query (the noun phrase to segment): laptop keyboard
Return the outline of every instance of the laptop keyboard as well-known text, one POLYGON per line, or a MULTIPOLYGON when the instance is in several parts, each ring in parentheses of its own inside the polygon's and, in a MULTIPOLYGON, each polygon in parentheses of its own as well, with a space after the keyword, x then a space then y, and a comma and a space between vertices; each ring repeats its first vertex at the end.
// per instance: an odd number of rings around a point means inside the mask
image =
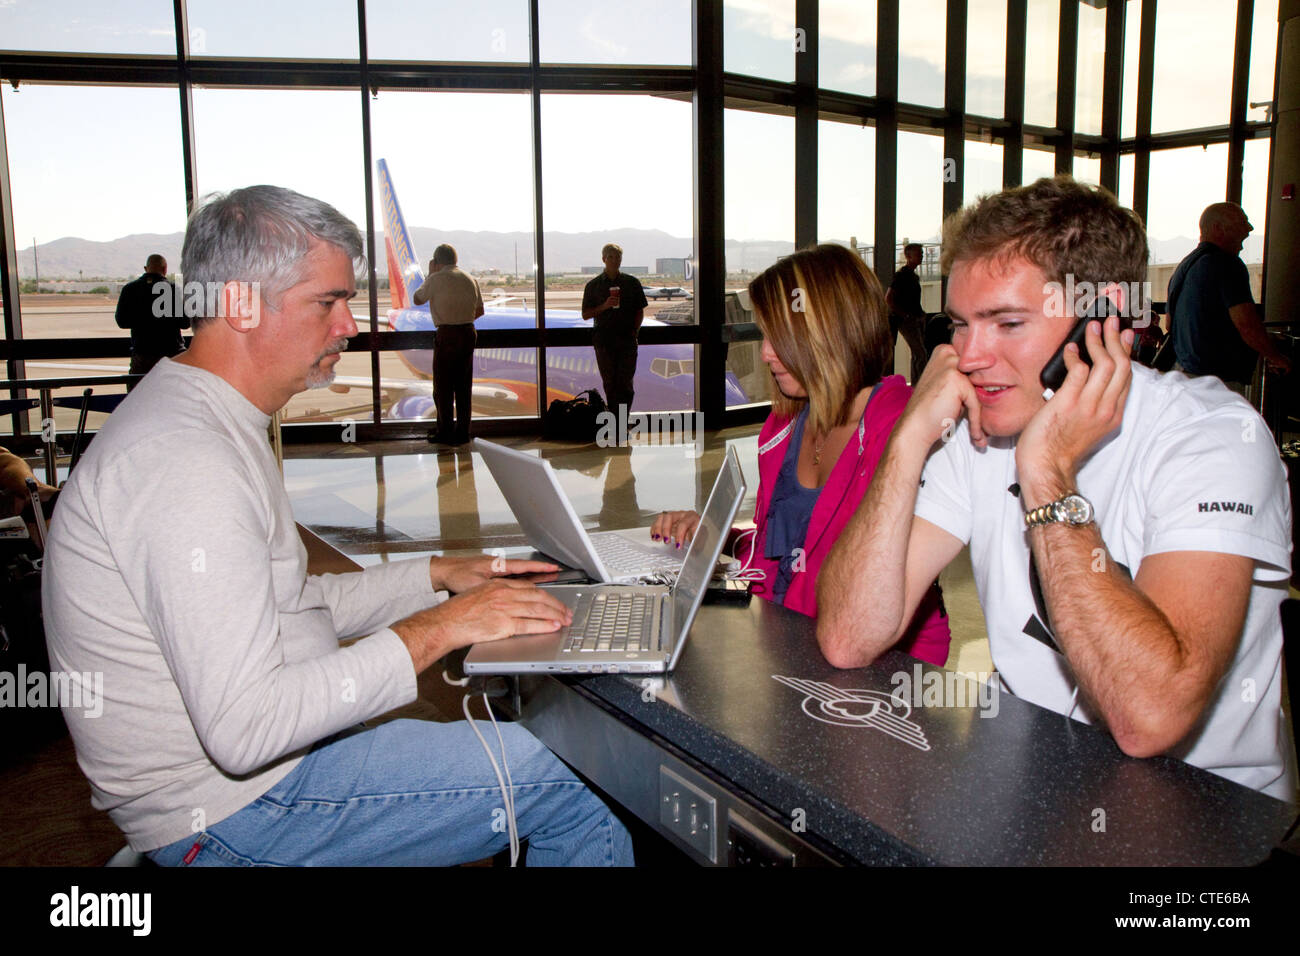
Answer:
POLYGON ((574 608, 574 616, 564 648, 566 651, 587 652, 603 651, 608 652, 647 651, 652 649, 653 639, 652 628, 655 596, 642 593, 605 593, 584 594, 574 608))
POLYGON ((683 557, 679 554, 670 554, 658 549, 642 546, 619 534, 593 538, 593 543, 602 561, 610 572, 616 576, 635 574, 648 574, 660 571, 675 571, 680 569, 683 557))

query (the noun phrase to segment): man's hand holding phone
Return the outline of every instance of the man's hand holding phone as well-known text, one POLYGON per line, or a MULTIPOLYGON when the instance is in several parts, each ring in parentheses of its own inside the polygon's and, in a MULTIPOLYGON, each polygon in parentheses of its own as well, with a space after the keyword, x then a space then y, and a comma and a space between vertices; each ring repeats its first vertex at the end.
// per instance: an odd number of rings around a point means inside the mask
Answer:
POLYGON ((895 430, 905 432, 911 440, 927 448, 945 436, 951 437, 953 428, 964 416, 968 419, 972 441, 981 447, 988 442, 980 426, 981 404, 969 377, 958 369, 958 354, 952 345, 944 344, 936 347, 914 389, 913 394, 895 430))
POLYGON ((1066 375, 1052 398, 1032 417, 1017 441, 1016 458, 1023 506, 1027 509, 1040 506, 1074 490, 1079 463, 1099 442, 1120 426, 1132 377, 1130 351, 1134 335, 1132 329, 1121 331, 1118 317, 1110 316, 1103 322, 1087 320, 1084 341, 1091 365, 1082 356, 1078 345, 1068 341, 1063 350, 1066 375))

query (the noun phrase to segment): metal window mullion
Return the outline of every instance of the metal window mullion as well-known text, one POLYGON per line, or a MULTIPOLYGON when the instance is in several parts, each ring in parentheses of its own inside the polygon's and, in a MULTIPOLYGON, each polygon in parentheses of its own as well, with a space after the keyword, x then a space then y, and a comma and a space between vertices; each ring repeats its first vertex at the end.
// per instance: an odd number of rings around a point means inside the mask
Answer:
POLYGON ((193 109, 192 82, 189 70, 190 56, 187 6, 185 0, 174 0, 174 7, 177 55, 177 84, 180 112, 182 159, 187 219, 193 209, 198 196, 197 175, 197 160, 193 127, 193 109))
MULTIPOLYGON (((12 186, 8 162, 3 103, 0 97, 0 239, 4 243, 0 254, 0 282, 4 290, 3 315, 7 342, 23 339, 20 303, 20 287, 12 207, 12 186)), ((11 354, 6 363, 7 378, 12 381, 26 378, 24 362, 20 359, 14 359, 11 354)), ((25 434, 27 426, 27 414, 21 410, 11 413, 12 431, 15 436, 25 434)), ((2 397, 20 399, 28 397, 24 389, 6 394, 2 397)))
POLYGON ((1101 151, 1100 174, 1100 185, 1114 194, 1118 195, 1118 174, 1124 50, 1127 3, 1110 3, 1106 9, 1102 117, 1102 135, 1105 143, 1101 151))
POLYGON ((1156 22, 1157 16, 1157 0, 1139 0, 1142 4, 1140 29, 1134 173, 1133 209, 1143 221, 1147 220, 1149 200, 1151 137, 1156 22))
POLYGON ((540 67, 539 0, 529 0, 530 33, 530 91, 532 119, 533 178, 534 194, 535 265, 533 270, 535 287, 535 327, 537 331, 537 406, 535 412, 538 429, 546 409, 548 394, 547 371, 547 333, 545 321, 545 269, 542 168, 541 76, 540 67))
POLYGON ((1240 204, 1242 195, 1246 113, 1248 105, 1248 96, 1254 5, 1254 0, 1238 0, 1229 125, 1231 130, 1228 149, 1225 200, 1240 204))
POLYGON ((803 50, 796 48, 795 93, 795 213, 794 233, 796 249, 812 244, 818 240, 817 213, 818 179, 818 104, 817 97, 819 42, 819 0, 796 0, 796 24, 803 32, 795 36, 803 40, 803 50))
POLYGON ((880 110, 877 120, 875 170, 874 272, 884 285, 893 277, 896 223, 898 135, 899 4, 899 0, 879 0, 877 10, 877 98, 880 110))
POLYGON ((726 420, 725 378, 727 344, 723 340, 725 280, 724 123, 723 33, 721 4, 704 0, 692 0, 692 62, 696 78, 693 99, 693 140, 695 291, 700 338, 699 361, 695 370, 696 408, 702 412, 706 430, 722 427, 726 420))
POLYGON ((1076 122, 1076 109, 1079 17, 1078 0, 1061 0, 1058 42, 1058 62, 1056 126, 1059 132, 1055 153, 1055 168, 1058 173, 1073 171, 1074 138, 1076 122))
POLYGON ((1007 130, 1004 140, 1003 167, 1003 186, 1008 187, 1019 185, 1023 179, 1024 109, 1027 33, 1027 14, 1028 0, 1008 0, 1006 34, 1007 40, 1004 114, 1007 122, 1007 130))
POLYGON ((945 95, 945 118, 943 127, 944 157, 955 160, 956 174, 950 181, 945 175, 942 185, 942 212, 945 217, 959 210, 963 202, 965 171, 965 138, 966 80, 967 10, 966 0, 948 0, 946 18, 945 95))
POLYGON ((363 160, 363 186, 365 201, 368 294, 367 298, 370 321, 368 340, 370 350, 372 413, 372 425, 379 426, 382 419, 382 399, 380 357, 376 345, 378 305, 377 299, 376 232, 373 204, 372 152, 367 22, 365 0, 357 0, 359 68, 360 72, 359 93, 361 100, 361 125, 363 160))

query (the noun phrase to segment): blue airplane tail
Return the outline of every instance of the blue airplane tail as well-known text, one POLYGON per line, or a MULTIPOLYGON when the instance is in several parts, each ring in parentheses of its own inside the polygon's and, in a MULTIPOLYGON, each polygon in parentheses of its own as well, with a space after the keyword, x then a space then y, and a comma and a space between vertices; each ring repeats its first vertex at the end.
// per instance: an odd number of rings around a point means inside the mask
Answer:
POLYGON ((378 163, 381 209, 383 215, 385 248, 387 258, 392 306, 396 309, 406 309, 414 307, 413 294, 423 283, 425 278, 422 267, 415 257, 414 246, 398 203, 386 160, 380 159, 378 163))

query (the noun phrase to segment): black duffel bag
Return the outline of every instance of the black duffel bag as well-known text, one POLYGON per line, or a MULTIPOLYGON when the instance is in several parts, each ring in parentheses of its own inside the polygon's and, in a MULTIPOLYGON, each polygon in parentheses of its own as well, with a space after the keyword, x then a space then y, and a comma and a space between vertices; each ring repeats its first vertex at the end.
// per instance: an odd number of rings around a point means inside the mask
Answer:
POLYGON ((0 683, 0 762, 5 762, 68 732, 57 703, 51 692, 50 667, 45 640, 41 602, 42 561, 16 549, 13 542, 5 541, 0 547, 0 683))
POLYGON ((573 399, 565 401, 555 400, 548 407, 543 420, 543 434, 545 439, 580 442, 595 442, 600 425, 599 416, 606 411, 607 407, 599 392, 593 388, 581 393, 573 399))

